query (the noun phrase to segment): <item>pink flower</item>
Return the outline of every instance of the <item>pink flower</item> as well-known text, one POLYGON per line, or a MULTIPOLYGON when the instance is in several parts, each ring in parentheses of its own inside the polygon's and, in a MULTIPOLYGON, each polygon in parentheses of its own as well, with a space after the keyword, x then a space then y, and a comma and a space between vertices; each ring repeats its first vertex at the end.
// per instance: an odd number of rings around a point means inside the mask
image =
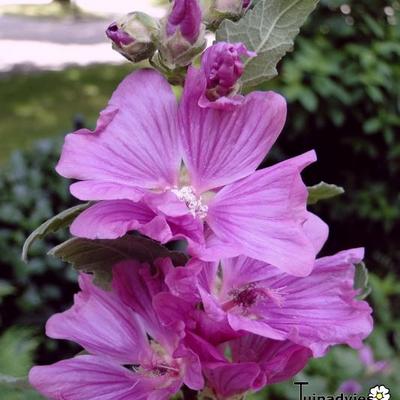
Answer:
POLYGON ((284 124, 287 105, 282 97, 272 92, 254 92, 246 96, 241 104, 232 110, 220 110, 199 107, 198 103, 201 93, 189 76, 179 108, 170 86, 160 74, 151 70, 141 70, 128 76, 114 93, 107 107, 101 114, 95 132, 84 129, 67 135, 57 170, 64 177, 81 180, 71 185, 72 194, 82 200, 104 200, 80 214, 70 229, 73 235, 89 238, 116 238, 131 230, 137 230, 162 242, 179 238, 188 240, 190 253, 205 260, 211 260, 243 254, 275 266, 291 274, 305 276, 312 270, 316 252, 304 226, 310 215, 306 210, 307 190, 299 175, 302 169, 316 159, 313 151, 261 170, 256 169, 277 138, 284 124))
MULTIPOLYGON (((48 322, 46 327, 47 335, 53 338, 72 340, 80 344, 90 355, 82 355, 47 366, 34 367, 30 372, 29 381, 41 393, 51 399, 87 400, 98 399, 110 399, 121 400, 129 398, 139 400, 153 400, 170 399, 180 388, 183 383, 195 390, 200 390, 204 384, 198 357, 193 351, 181 345, 182 327, 178 325, 166 327, 161 324, 152 306, 152 297, 157 291, 162 289, 162 280, 150 276, 148 267, 127 260, 114 267, 113 292, 106 292, 94 286, 89 276, 80 275, 81 292, 76 295, 73 307, 63 313, 54 315, 48 322)), ((166 259, 161 268, 170 266, 166 259)))
POLYGON ((291 276, 261 262, 243 256, 222 261, 219 268, 217 264, 192 261, 190 268, 198 272, 198 289, 205 312, 211 320, 200 334, 212 341, 207 334, 208 326, 213 325, 215 330, 224 331, 227 336, 230 329, 239 333, 248 332, 276 340, 288 340, 311 349, 314 356, 321 357, 331 345, 346 344, 355 347, 360 347, 364 338, 372 331, 371 309, 366 302, 356 300, 357 292, 353 289, 354 279, 354 263, 360 262, 363 256, 363 249, 355 249, 342 252, 330 257, 325 257, 317 260, 313 271, 308 277, 302 278, 291 276))

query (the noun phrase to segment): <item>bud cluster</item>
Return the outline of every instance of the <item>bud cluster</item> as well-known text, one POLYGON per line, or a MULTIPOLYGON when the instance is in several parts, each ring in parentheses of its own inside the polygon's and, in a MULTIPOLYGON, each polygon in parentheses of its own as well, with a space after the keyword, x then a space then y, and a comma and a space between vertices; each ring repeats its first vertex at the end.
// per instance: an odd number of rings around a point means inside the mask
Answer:
POLYGON ((148 59, 152 64, 172 81, 180 82, 179 77, 183 76, 186 71, 186 67, 203 51, 206 45, 206 29, 214 30, 224 18, 239 19, 244 14, 251 4, 251 0, 214 0, 208 3, 202 3, 198 0, 173 0, 166 16, 160 20, 153 18, 145 13, 133 12, 112 23, 106 30, 106 35, 112 42, 113 48, 129 60, 135 63, 148 59))

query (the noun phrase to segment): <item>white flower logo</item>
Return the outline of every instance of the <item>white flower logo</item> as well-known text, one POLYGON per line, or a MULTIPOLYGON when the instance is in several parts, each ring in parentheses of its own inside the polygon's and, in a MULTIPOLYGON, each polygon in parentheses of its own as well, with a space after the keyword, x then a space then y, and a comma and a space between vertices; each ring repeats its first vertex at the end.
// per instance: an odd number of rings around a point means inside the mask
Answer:
POLYGON ((369 399, 372 400, 389 400, 390 398, 390 394, 389 389, 382 385, 380 386, 376 386, 370 389, 369 399))

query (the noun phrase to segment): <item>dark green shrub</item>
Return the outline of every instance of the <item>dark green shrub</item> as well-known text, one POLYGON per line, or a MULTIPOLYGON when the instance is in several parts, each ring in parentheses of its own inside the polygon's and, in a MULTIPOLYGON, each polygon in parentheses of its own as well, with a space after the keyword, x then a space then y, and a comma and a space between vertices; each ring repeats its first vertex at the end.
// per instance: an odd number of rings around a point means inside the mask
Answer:
MULTIPOLYGON (((68 192, 68 182, 58 176, 54 170, 62 140, 44 140, 37 143, 28 151, 14 153, 9 164, 0 174, 0 263, 2 287, 7 290, 0 291, 1 299, 0 307, 1 313, 1 323, 3 327, 22 324, 34 327, 41 333, 47 318, 52 314, 63 310, 72 300, 72 295, 76 288, 76 277, 72 269, 55 259, 44 256, 48 250, 68 237, 68 231, 60 232, 45 240, 36 242, 31 249, 29 266, 21 260, 21 251, 23 243, 28 235, 45 220, 57 213, 73 205, 74 201, 68 192)), ((50 359, 57 342, 48 341, 45 353, 50 359)), ((69 349, 64 347, 64 352, 69 349)))

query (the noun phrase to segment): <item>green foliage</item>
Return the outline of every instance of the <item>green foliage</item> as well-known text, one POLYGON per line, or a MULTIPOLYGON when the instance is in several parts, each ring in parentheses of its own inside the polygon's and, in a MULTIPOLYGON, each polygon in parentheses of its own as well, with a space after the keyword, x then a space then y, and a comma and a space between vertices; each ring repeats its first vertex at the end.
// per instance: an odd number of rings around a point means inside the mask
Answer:
POLYGON ((29 370, 33 363, 33 356, 38 347, 39 341, 32 337, 34 332, 33 329, 12 327, 3 333, 0 337, 0 373, 18 377, 22 377, 27 375, 29 370))
POLYGON ((0 80, 0 142, 0 163, 4 163, 13 150, 20 149, 28 149, 36 139, 47 137, 51 137, 71 128, 71 122, 78 113, 84 115, 89 123, 93 124, 96 120, 99 112, 106 104, 111 94, 122 78, 132 70, 132 65, 117 66, 96 65, 88 68, 71 68, 61 71, 40 72, 27 74, 15 74, 2 76, 0 80))
POLYGON ((277 75, 277 71, 276 66, 280 60, 293 46, 293 39, 299 32, 300 27, 303 25, 307 17, 314 9, 319 0, 264 0, 258 2, 253 9, 247 12, 246 15, 237 22, 226 20, 222 23, 216 34, 217 41, 225 41, 233 43, 240 42, 244 43, 248 49, 257 52, 257 57, 246 59, 245 66, 245 72, 241 80, 245 87, 256 85, 272 78, 277 75))
POLYGON ((27 239, 24 243, 21 257, 23 261, 28 262, 28 254, 29 250, 35 241, 43 238, 50 234, 58 231, 63 228, 68 227, 77 216, 83 211, 90 206, 90 203, 83 203, 67 209, 54 216, 43 223, 31 233, 27 239))
POLYGON ((309 195, 307 203, 310 205, 315 204, 321 200, 329 199, 337 196, 344 193, 344 189, 343 188, 333 184, 328 184, 324 182, 320 182, 319 184, 309 187, 308 186, 308 191, 309 195))
POLYGON ((173 263, 177 265, 184 265, 187 261, 186 256, 182 253, 173 252, 151 240, 143 237, 131 235, 124 235, 126 236, 113 240, 91 240, 80 238, 72 238, 65 242, 50 250, 49 254, 59 258, 73 265, 75 269, 81 272, 91 273, 95 274, 94 283, 103 288, 108 289, 112 280, 112 267, 117 263, 124 260, 135 259, 141 262, 152 263, 158 258, 170 257, 173 263))
POLYGON ((351 1, 323 0, 308 20, 296 42, 295 51, 282 61, 278 78, 263 85, 263 89, 274 89, 280 92, 287 98, 289 106, 286 127, 274 149, 276 160, 295 155, 312 148, 316 148, 318 159, 317 163, 305 171, 306 182, 333 181, 344 187, 347 193, 332 201, 319 203, 311 208, 329 223, 332 233, 325 251, 330 253, 346 247, 363 246, 367 248, 367 265, 383 274, 395 270, 400 263, 400 251, 394 238, 400 237, 400 189, 398 177, 400 172, 400 63, 400 28, 399 3, 395 1, 363 0, 351 1))
MULTIPOLYGON (((61 311, 72 299, 72 294, 76 289, 76 276, 73 270, 58 260, 44 257, 48 250, 69 237, 68 233, 65 229, 34 243, 31 248, 29 265, 24 264, 20 256, 23 244, 28 235, 45 220, 74 205, 72 197, 68 193, 69 182, 59 177, 54 170, 61 144, 60 140, 45 140, 37 143, 28 151, 14 153, 9 163, 0 173, 0 268, 1 272, 0 289, 0 304, 1 326, 5 328, 17 324, 21 324, 43 328, 46 320, 51 314, 61 311)), ((45 341, 42 334, 39 353, 47 354, 43 362, 52 360, 52 354, 60 350, 54 341, 45 341)), ((63 345, 65 351, 70 351, 71 347, 63 345)))
POLYGON ((33 336, 35 332, 30 328, 12 327, 4 332, 0 337, 0 388, 1 398, 7 400, 39 400, 43 398, 30 388, 26 378, 30 368, 33 366, 33 360, 39 344, 39 340, 33 336))
POLYGON ((354 288, 358 290, 359 292, 358 296, 357 297, 361 300, 365 299, 370 293, 371 292, 371 288, 369 284, 369 274, 364 262, 362 262, 356 265, 354 281, 354 288))

